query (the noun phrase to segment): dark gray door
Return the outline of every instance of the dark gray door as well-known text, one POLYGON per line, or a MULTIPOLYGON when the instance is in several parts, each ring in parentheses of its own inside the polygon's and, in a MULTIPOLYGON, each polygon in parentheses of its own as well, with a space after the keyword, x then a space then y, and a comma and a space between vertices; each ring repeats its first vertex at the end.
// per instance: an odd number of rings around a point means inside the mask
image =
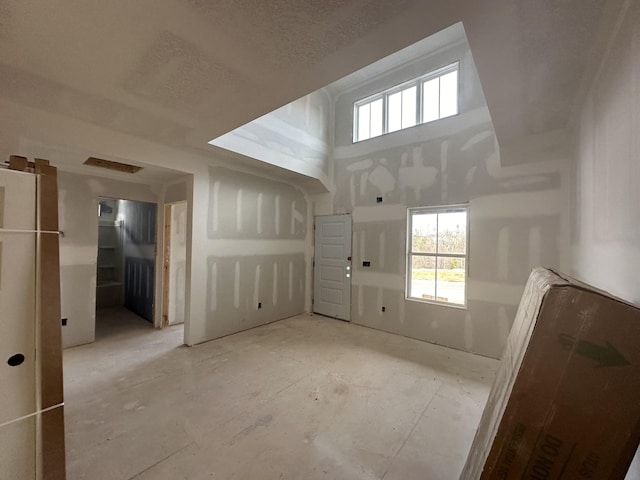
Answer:
POLYGON ((155 204, 123 200, 121 207, 123 219, 123 237, 125 263, 124 274, 125 307, 152 323, 153 321, 155 282, 156 231, 157 206, 155 204))

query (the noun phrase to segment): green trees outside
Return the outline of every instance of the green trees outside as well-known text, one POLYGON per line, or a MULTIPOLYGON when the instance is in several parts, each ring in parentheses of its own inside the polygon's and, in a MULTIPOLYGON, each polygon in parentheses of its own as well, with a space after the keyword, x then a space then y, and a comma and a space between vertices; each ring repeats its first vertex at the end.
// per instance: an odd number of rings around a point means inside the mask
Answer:
POLYGON ((412 255, 412 278, 418 280, 431 280, 435 278, 436 262, 437 260, 438 279, 442 281, 464 282, 465 258, 435 256, 443 253, 460 254, 464 255, 466 251, 466 215, 460 219, 459 214, 434 214, 418 215, 414 217, 412 237, 412 252, 424 255, 412 255), (444 221, 443 217, 452 216, 444 221), (415 217, 423 217, 417 221, 415 217), (440 217, 437 222, 436 216, 440 217), (465 220, 463 224, 460 220, 465 220), (441 225, 438 230, 437 225, 441 225))

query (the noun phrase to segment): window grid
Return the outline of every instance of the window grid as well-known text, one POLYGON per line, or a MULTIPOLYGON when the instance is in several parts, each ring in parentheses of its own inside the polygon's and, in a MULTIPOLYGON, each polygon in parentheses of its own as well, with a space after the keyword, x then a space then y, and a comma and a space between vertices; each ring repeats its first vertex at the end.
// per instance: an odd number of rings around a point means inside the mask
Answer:
POLYGON ((354 103, 354 142, 362 141, 382 135, 443 118, 458 114, 458 95, 457 88, 459 77, 459 62, 455 62, 418 78, 404 83, 358 101, 354 103), (454 72, 456 73, 455 107, 452 113, 441 117, 442 101, 441 77, 454 72), (426 118, 424 110, 425 84, 437 79, 438 91, 436 101, 438 107, 437 116, 426 118), (410 90, 413 86, 415 89, 415 123, 402 127, 403 120, 402 109, 403 92, 410 90), (400 93, 401 112, 400 117, 401 127, 390 131, 389 120, 389 102, 390 96, 400 93), (371 135, 372 130, 371 121, 371 105, 382 98, 382 123, 381 134, 371 135), (369 124, 368 135, 361 138, 360 125, 364 121, 369 124), (370 106, 369 113, 366 119, 360 117, 360 107, 370 106))
POLYGON ((466 288, 468 281, 468 260, 469 224, 468 205, 464 204, 460 205, 453 205, 442 207, 421 207, 408 209, 407 260, 406 293, 406 299, 422 301, 426 303, 430 303, 461 308, 466 308, 466 288), (439 259, 446 258, 461 259, 464 263, 464 285, 463 302, 447 301, 439 300, 438 283, 439 259), (448 213, 465 213, 465 230, 464 253, 440 252, 440 214, 445 214, 448 213), (413 261, 415 257, 430 258, 434 258, 434 294, 432 299, 424 299, 412 293, 413 261), (434 214, 436 220, 435 249, 431 251, 416 251, 414 248, 414 216, 424 214, 434 214))

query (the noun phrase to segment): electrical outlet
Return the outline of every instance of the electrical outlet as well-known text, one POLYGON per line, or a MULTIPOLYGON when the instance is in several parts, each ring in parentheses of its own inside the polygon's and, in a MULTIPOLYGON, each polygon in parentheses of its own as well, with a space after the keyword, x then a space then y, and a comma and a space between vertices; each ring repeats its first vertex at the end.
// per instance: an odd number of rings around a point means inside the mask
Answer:
POLYGON ((376 196, 376 201, 377 203, 381 203, 383 202, 383 198, 382 196, 378 196, 377 198, 376 196))
POLYGON ((363 261, 362 264, 363 267, 369 267, 371 266, 371 262, 369 261, 363 261))
POLYGON ((385 312, 386 311, 386 307, 384 306, 381 307, 382 312, 385 312))
POLYGON ((62 326, 66 326, 68 321, 68 319, 67 318, 63 318, 61 319, 62 325, 62 326))
POLYGON ((262 307, 262 303, 260 302, 258 302, 258 309, 261 309, 262 307))

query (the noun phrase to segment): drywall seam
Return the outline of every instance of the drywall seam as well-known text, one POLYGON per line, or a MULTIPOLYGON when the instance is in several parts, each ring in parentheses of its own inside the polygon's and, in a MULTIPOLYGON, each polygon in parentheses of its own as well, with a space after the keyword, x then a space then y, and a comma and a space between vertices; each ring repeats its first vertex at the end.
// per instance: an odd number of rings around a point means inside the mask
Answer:
POLYGON ((262 255, 279 255, 289 253, 305 253, 307 244, 306 240, 278 240, 270 239, 266 240, 252 239, 207 239, 205 243, 208 252, 216 252, 216 256, 227 257, 232 257, 262 255))
POLYGON ((506 283, 484 281, 470 280, 467 291, 467 301, 480 301, 517 306, 520 302, 521 297, 524 290, 524 285, 517 285, 506 283))
POLYGON ((260 192, 257 197, 257 213, 256 218, 257 216, 257 233, 261 235, 263 230, 262 226, 263 206, 263 199, 264 193, 260 192))
POLYGON ((390 150, 403 147, 407 144, 409 138, 413 142, 419 132, 418 138, 422 142, 428 142, 453 136, 461 130, 468 129, 482 123, 490 122, 490 115, 487 106, 460 113, 453 117, 446 118, 438 121, 387 134, 364 141, 348 145, 335 147, 333 156, 334 162, 341 162, 355 158, 378 154, 380 150, 390 150))
POLYGON ((357 286, 361 285, 382 288, 386 288, 398 290, 404 290, 404 275, 396 274, 373 272, 364 272, 357 270, 353 272, 352 281, 352 285, 357 286))
POLYGON ((353 222, 356 224, 371 222, 380 222, 401 220, 405 220, 407 216, 407 206, 398 204, 382 204, 384 205, 368 206, 357 206, 353 208, 352 213, 353 222))
POLYGON ((563 211, 565 197, 564 196, 562 190, 547 190, 536 192, 520 192, 504 193, 497 195, 489 195, 473 199, 470 203, 474 220, 492 218, 522 218, 542 216, 560 215, 563 211))

